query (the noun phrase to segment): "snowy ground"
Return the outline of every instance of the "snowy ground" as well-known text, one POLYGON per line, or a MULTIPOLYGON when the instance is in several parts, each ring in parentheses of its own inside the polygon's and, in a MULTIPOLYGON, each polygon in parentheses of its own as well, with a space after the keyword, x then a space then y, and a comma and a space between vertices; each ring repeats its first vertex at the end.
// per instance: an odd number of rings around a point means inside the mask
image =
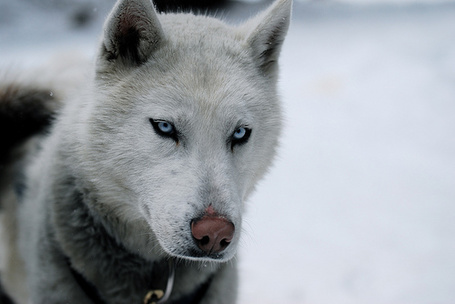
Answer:
MULTIPOLYGON (((281 90, 287 116, 279 159, 250 202, 240 256, 241 284, 240 303, 374 304, 455 304, 455 5, 387 6, 361 7, 341 5, 331 5, 329 1, 310 2, 300 2, 295 5, 294 19, 282 56, 281 90)), ((9 13, 0 13, 0 66, 10 69, 37 65, 65 50, 90 55, 95 51, 100 22, 96 21, 86 29, 74 30, 64 17, 34 8, 33 13, 19 13, 17 1, 16 8, 9 13)), ((6 0, 0 0, 0 10, 5 7, 6 0)))

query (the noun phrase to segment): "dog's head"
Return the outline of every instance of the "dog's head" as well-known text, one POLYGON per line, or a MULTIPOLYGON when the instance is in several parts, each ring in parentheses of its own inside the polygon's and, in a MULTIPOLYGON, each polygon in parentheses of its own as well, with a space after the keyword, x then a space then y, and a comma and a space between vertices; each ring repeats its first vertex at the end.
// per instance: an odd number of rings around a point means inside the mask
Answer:
POLYGON ((291 0, 279 0, 259 16, 238 27, 232 27, 212 18, 187 14, 157 16, 150 0, 126 0, 118 2, 105 24, 104 36, 96 68, 96 79, 91 100, 86 100, 82 109, 85 128, 82 143, 86 172, 98 194, 97 209, 116 214, 124 230, 137 227, 125 234, 133 238, 149 239, 150 249, 137 249, 143 253, 160 251, 167 255, 193 260, 227 261, 234 256, 240 235, 244 201, 267 170, 274 156, 281 128, 281 111, 276 91, 277 61, 280 49, 289 24, 291 0))

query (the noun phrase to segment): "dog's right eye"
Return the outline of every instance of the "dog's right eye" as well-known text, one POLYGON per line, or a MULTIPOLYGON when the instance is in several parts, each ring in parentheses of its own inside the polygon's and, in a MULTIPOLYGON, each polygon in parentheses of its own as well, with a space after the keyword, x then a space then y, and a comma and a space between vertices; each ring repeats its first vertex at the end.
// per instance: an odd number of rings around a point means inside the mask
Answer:
POLYGON ((172 123, 164 120, 160 120, 150 119, 149 120, 153 127, 155 132, 161 137, 170 138, 177 142, 178 142, 178 133, 172 123))
POLYGON ((234 132, 230 140, 231 146, 231 150, 233 150, 235 145, 241 145, 245 144, 248 140, 251 134, 252 129, 245 127, 238 127, 234 132))

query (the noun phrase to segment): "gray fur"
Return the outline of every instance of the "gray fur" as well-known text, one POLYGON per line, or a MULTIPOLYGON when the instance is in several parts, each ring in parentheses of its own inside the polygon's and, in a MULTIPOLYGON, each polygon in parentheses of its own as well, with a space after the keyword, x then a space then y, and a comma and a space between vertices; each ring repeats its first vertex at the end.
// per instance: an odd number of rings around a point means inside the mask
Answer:
POLYGON ((93 79, 79 94, 67 101, 49 135, 39 142, 40 150, 29 150, 30 160, 25 171, 27 189, 19 209, 19 241, 16 250, 21 253, 20 273, 25 284, 14 286, 7 276, 3 278, 6 288, 19 303, 91 303, 71 274, 68 263, 98 290, 107 303, 140 303, 149 288, 162 288, 167 277, 162 275, 167 259, 174 258, 177 262, 176 282, 169 304, 189 294, 213 276, 213 281, 202 303, 235 303, 237 280, 235 257, 240 236, 244 203, 273 160, 281 128, 281 112, 276 90, 277 59, 290 20, 291 0, 278 0, 266 11, 239 27, 229 26, 216 19, 188 14, 156 15, 149 0, 120 0, 107 20, 93 79), (196 256, 197 247, 191 236, 190 220, 200 217, 209 205, 235 225, 235 235, 229 246, 216 256, 196 256), (149 118, 171 121, 180 133, 179 143, 157 135, 150 124, 149 118), (253 130, 247 143, 240 146, 230 146, 229 139, 238 126, 246 126, 253 130))

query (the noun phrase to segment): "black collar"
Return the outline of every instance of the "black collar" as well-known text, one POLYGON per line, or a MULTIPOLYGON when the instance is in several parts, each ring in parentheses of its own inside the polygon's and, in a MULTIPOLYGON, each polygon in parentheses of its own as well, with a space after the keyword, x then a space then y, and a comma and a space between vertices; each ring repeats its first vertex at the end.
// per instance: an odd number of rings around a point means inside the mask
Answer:
POLYGON ((96 287, 90 282, 85 279, 82 274, 81 274, 73 268, 70 261, 68 257, 66 257, 66 262, 76 282, 83 291, 92 302, 94 304, 106 304, 104 300, 103 300, 96 287))
MULTIPOLYGON (((144 299, 144 304, 150 304, 154 303, 159 304, 199 304, 204 297, 212 282, 213 276, 210 277, 190 294, 182 296, 176 301, 170 302, 167 301, 172 291, 174 276, 174 261, 169 262, 169 270, 167 287, 164 291, 164 295, 159 297, 159 299, 153 296, 146 298, 151 295, 155 292, 152 290, 148 293, 144 299)), ((76 282, 93 304, 107 304, 107 302, 103 299, 95 285, 88 281, 83 275, 73 268, 69 258, 66 258, 66 262, 76 282)))

